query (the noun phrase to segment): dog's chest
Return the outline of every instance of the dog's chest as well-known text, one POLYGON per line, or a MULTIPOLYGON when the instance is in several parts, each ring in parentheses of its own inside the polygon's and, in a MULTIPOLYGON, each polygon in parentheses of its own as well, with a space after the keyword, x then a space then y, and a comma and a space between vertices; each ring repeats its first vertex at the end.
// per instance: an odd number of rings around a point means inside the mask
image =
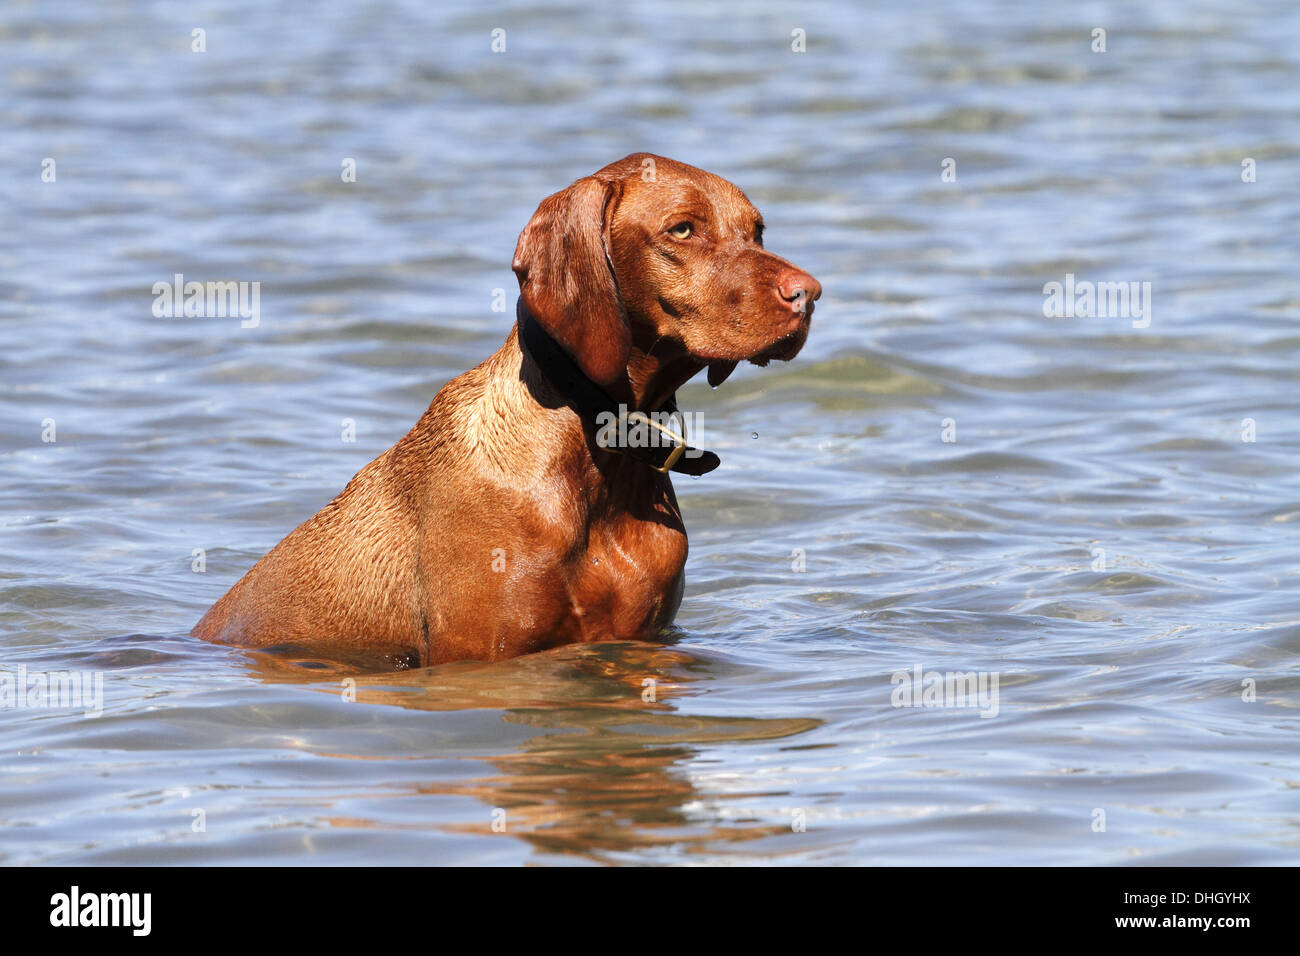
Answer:
POLYGON ((676 515, 645 519, 622 514, 618 519, 592 526, 587 546, 571 576, 569 616, 581 635, 578 640, 639 639, 650 637, 671 622, 681 602, 687 547, 686 536, 676 515))

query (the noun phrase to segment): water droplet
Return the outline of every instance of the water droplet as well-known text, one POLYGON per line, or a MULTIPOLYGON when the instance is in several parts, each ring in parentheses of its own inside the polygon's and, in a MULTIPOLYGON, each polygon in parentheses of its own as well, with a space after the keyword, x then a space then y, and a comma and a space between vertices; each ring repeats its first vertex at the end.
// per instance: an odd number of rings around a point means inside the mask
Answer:
POLYGON ((756 440, 759 436, 757 432, 753 432, 751 435, 751 438, 756 440))

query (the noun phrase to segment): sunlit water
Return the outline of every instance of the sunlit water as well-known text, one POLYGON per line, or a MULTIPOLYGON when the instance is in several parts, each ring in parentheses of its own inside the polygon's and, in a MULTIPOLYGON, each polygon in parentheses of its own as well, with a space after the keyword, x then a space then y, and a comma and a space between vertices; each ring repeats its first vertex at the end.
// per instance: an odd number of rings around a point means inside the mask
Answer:
POLYGON ((1300 254, 1300 18, 1291 4, 1034 5, 984 2, 854 13, 844 5, 655 3, 638 13, 542 4, 452 9, 415 1, 356 5, 5 3, 0 26, 0 670, 103 676, 103 714, 66 707, 0 709, 0 860, 7 863, 519 863, 523 862, 1048 863, 1289 863, 1300 859, 1299 608, 1300 254), (511 317, 492 309, 494 290, 516 288, 509 266, 517 234, 542 196, 639 148, 683 159, 733 179, 765 213, 770 248, 813 272, 825 286, 808 345, 793 364, 741 370, 716 393, 696 382, 679 395, 725 463, 707 478, 676 482, 691 540, 686 601, 665 643, 571 647, 514 661, 382 674, 292 651, 257 657, 185 637, 199 615, 260 556, 408 429, 443 383, 498 348, 511 317), (260 320, 155 317, 151 288, 173 277, 261 282, 260 320), (1149 324, 1121 316, 1045 318, 1045 283, 1075 280, 1151 283, 1149 324), (894 707, 895 673, 997 675, 996 715, 991 707, 894 707))

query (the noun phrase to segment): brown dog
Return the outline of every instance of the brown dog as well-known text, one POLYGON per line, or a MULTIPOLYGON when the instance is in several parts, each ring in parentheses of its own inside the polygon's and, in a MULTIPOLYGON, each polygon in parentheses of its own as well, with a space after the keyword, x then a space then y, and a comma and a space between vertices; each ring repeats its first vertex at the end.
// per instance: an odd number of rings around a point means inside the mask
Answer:
POLYGON ((517 324, 496 354, 443 387, 415 426, 395 445, 360 471, 337 497, 264 556, 194 627, 194 636, 241 645, 312 644, 372 650, 428 665, 462 659, 497 660, 572 642, 650 638, 671 622, 682 598, 687 541, 668 470, 697 474, 716 466, 716 456, 691 449, 635 414, 670 409, 677 388, 708 365, 710 384, 719 384, 740 361, 791 360, 803 346, 820 285, 813 277, 763 249, 761 216, 738 188, 713 174, 661 157, 634 153, 544 200, 520 237, 513 266, 521 287, 517 324), (627 411, 632 430, 623 430, 621 446, 598 426, 627 411), (646 435, 665 443, 646 448, 646 435))

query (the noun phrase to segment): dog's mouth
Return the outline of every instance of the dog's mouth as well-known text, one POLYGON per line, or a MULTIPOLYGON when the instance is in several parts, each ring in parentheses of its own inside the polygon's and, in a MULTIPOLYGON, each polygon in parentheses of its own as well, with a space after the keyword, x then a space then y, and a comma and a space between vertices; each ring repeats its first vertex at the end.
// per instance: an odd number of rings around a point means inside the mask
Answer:
POLYGON ((796 329, 784 336, 762 351, 749 358, 749 362, 760 367, 764 367, 772 361, 790 361, 797 355, 806 342, 810 326, 805 322, 796 329))
POLYGON ((806 341, 809 327, 806 325, 788 334, 763 350, 745 359, 726 359, 716 358, 709 361, 707 378, 710 386, 716 388, 728 378, 740 361, 744 360, 761 367, 765 367, 773 360, 788 361, 794 358, 802 348, 806 341))
POLYGON ((702 355, 708 362, 708 380, 710 385, 716 388, 729 376, 740 361, 746 361, 763 368, 773 361, 790 361, 800 352, 808 337, 812 310, 810 305, 806 314, 802 315, 796 327, 759 351, 747 356, 743 354, 734 358, 721 355, 702 355))

